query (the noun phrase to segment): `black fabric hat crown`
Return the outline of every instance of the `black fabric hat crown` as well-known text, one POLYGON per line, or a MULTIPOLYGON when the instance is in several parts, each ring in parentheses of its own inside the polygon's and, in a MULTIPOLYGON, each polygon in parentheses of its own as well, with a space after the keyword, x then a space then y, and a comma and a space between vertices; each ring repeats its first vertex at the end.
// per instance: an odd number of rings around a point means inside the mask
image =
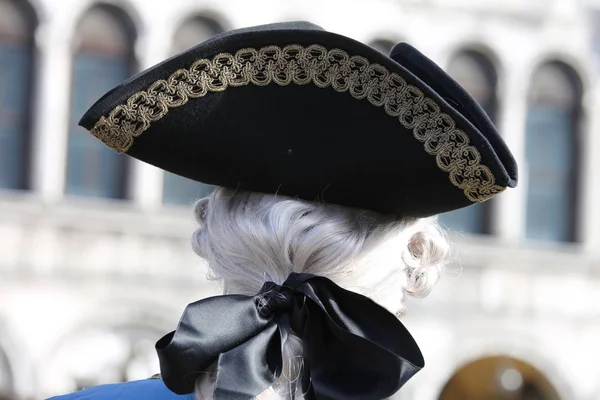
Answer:
POLYGON ((417 50, 404 43, 395 46, 389 57, 364 44, 305 22, 274 24, 225 32, 128 80, 102 97, 82 118, 80 124, 111 148, 172 172, 207 184, 292 196, 401 216, 425 217, 487 200, 517 183, 517 166, 509 150, 483 110, 456 82, 417 50))

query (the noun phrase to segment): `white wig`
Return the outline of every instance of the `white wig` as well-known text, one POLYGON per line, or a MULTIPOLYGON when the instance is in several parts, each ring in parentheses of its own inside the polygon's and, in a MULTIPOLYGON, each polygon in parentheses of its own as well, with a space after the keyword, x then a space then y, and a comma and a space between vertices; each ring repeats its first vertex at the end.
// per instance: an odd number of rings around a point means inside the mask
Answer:
MULTIPOLYGON (((449 250, 447 240, 433 218, 423 219, 400 219, 367 211, 294 199, 283 196, 216 188, 209 198, 198 201, 195 208, 196 219, 200 225, 193 236, 193 248, 208 264, 213 278, 222 281, 225 293, 255 295, 267 280, 281 285, 292 272, 309 273, 329 278, 341 287, 369 297, 399 317, 404 313, 404 299, 406 294, 418 297, 425 297, 436 283, 447 261, 449 250)), ((262 394, 258 399, 281 400, 290 398, 290 391, 301 372, 302 341, 292 334, 284 346, 284 366, 282 376, 274 386, 262 394)), ((197 380, 197 397, 202 400, 211 400, 214 377, 207 375, 197 380)), ((298 388, 295 399, 304 398, 298 388)))

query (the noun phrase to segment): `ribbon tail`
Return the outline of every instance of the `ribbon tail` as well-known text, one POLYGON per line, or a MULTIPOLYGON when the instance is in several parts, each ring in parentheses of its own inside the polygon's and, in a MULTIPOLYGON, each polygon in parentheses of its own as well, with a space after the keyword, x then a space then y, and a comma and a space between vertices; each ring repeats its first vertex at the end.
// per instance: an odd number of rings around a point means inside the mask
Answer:
POLYGON ((288 284, 308 298, 303 312, 295 313, 298 320, 292 322, 292 327, 300 327, 304 328, 303 342, 305 363, 310 369, 310 382, 304 381, 304 389, 308 396, 322 400, 377 400, 390 397, 424 366, 424 360, 416 343, 408 331, 396 317, 385 309, 366 297, 343 289, 326 278, 299 274, 290 276, 288 284))
POLYGON ((301 382, 303 391, 304 399, 307 400, 317 400, 316 394, 313 386, 312 385, 311 375, 310 370, 310 366, 308 361, 305 356, 303 370, 303 374, 301 382))
POLYGON ((273 321, 268 327, 256 336, 236 347, 219 355, 217 373, 213 400, 251 400, 275 383, 281 372, 282 366, 281 337, 278 324, 273 321))

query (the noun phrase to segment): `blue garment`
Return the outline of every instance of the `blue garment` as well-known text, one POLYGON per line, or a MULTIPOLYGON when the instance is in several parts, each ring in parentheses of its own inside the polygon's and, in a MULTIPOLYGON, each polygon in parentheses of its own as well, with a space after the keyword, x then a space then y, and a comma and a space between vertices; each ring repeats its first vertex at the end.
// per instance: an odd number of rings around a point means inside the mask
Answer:
POLYGON ((162 380, 158 379, 148 379, 144 380, 123 383, 102 385, 60 396, 53 397, 46 400, 195 400, 195 394, 183 395, 176 395, 167 389, 162 380))

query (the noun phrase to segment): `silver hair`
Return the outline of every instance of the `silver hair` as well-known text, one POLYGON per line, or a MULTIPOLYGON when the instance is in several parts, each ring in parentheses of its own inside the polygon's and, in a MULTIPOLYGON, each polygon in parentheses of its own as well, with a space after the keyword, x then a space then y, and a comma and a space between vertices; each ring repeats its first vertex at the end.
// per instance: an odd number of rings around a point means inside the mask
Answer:
MULTIPOLYGON (((424 297, 430 292, 438 280, 448 260, 449 246, 446 237, 433 218, 397 218, 368 211, 294 199, 284 196, 216 188, 210 196, 195 203, 195 214, 199 227, 193 235, 192 242, 195 252, 207 261, 212 278, 221 281, 227 294, 256 294, 267 280, 281 285, 291 272, 303 272, 327 277, 340 286, 369 297, 400 317, 404 312, 405 295, 424 297)), ((284 346, 284 367, 282 376, 274 386, 259 396, 260 399, 281 400, 290 398, 291 391, 296 392, 296 399, 303 399, 300 388, 294 389, 302 368, 302 340, 293 334, 284 346)), ((197 398, 203 400, 211 400, 214 375, 207 374, 197 380, 197 398)))

